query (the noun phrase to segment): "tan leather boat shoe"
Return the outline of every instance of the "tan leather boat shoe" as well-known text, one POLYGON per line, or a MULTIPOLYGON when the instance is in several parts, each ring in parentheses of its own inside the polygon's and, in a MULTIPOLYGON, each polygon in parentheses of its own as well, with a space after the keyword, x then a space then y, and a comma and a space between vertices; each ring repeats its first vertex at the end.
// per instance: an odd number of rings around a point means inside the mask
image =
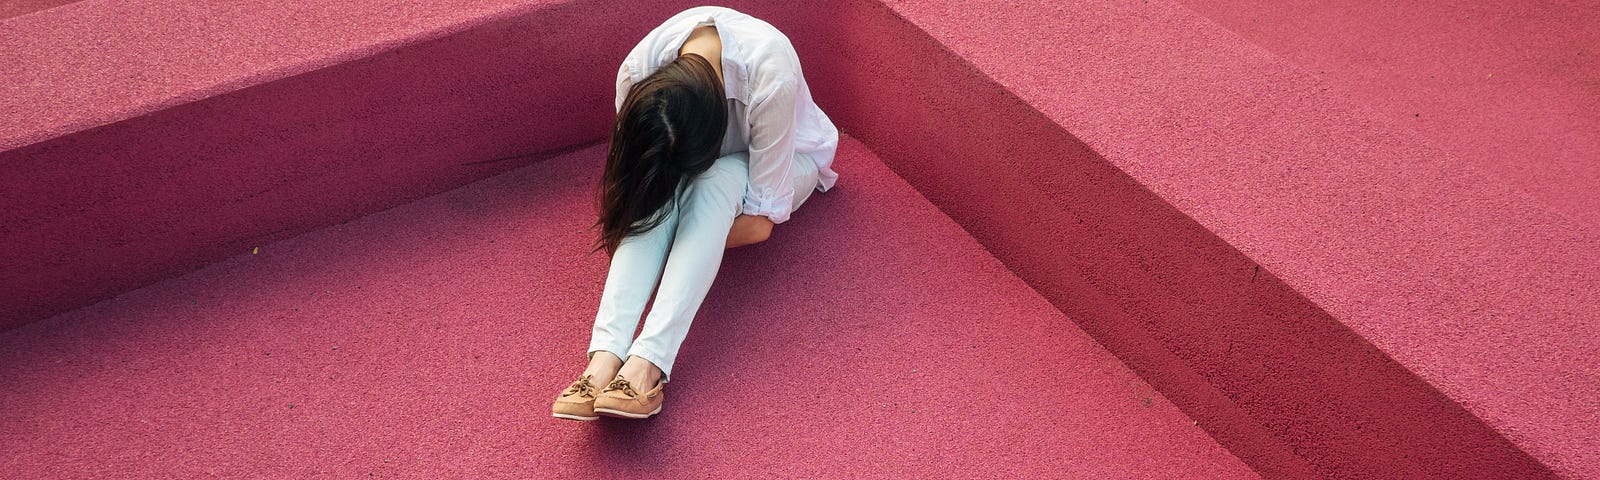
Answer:
POLYGON ((596 414, 615 417, 639 419, 648 417, 661 411, 664 397, 664 384, 658 380, 654 388, 642 393, 636 390, 632 384, 619 374, 601 393, 594 401, 593 410, 596 414))
POLYGON ((594 407, 597 396, 595 391, 595 387, 591 382, 592 374, 582 376, 573 382, 558 396, 553 405, 553 416, 557 418, 582 421, 594 420, 598 418, 594 411, 594 407))

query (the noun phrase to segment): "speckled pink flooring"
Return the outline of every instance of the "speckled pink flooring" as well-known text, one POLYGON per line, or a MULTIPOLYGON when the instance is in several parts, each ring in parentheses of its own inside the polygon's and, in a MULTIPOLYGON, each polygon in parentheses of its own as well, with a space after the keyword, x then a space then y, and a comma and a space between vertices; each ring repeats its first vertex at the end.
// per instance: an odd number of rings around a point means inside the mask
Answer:
POLYGON ((1600 27, 1600 3, 1589 1, 1498 4, 1428 0, 1405 2, 1375 2, 1360 0, 1184 0, 1185 5, 1268 50, 1313 72, 1341 91, 1371 105, 1382 118, 1413 129, 1453 155, 1526 192, 1595 231, 1600 231, 1600 120, 1600 27))
POLYGON ((370 478, 601 477, 703 478, 707 476, 880 477, 1255 478, 1255 474, 992 257, 855 141, 847 139, 836 164, 842 178, 835 189, 816 195, 765 244, 732 250, 681 352, 662 414, 642 422, 607 418, 581 424, 550 417, 550 401, 580 371, 606 264, 603 256, 586 257, 589 190, 596 178, 602 150, 590 148, 284 241, 95 305, 0 334, 0 471, 13 478, 248 476, 290 478, 321 476, 370 478))

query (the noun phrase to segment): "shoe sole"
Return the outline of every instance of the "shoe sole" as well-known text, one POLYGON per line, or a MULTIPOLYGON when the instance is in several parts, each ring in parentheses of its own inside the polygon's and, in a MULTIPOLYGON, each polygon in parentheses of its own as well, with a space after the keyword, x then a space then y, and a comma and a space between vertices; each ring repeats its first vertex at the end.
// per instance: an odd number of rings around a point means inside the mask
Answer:
POLYGON ((557 413, 553 413, 553 416, 556 418, 580 421, 588 421, 595 420, 599 418, 598 416, 593 416, 587 417, 569 414, 557 413))
POLYGON ((616 417, 635 419, 640 419, 649 417, 662 411, 663 405, 658 405, 655 409, 648 413, 642 414, 628 412, 606 408, 596 408, 595 412, 602 415, 616 417))

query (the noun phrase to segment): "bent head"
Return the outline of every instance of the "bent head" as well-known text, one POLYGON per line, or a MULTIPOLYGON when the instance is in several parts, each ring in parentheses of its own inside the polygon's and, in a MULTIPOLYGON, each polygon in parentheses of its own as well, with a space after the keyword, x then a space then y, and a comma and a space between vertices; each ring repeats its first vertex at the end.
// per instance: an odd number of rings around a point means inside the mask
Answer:
POLYGON ((726 129, 727 117, 722 80, 708 60, 698 55, 682 55, 631 87, 618 111, 597 196, 600 232, 594 250, 603 248, 611 256, 624 237, 648 231, 661 223, 671 208, 680 184, 709 169, 718 156, 726 129))

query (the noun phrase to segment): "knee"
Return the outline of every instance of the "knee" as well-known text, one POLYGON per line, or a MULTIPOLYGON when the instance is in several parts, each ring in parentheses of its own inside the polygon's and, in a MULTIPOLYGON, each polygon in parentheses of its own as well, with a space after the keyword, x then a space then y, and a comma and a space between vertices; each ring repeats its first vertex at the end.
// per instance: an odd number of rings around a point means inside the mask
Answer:
POLYGON ((729 220, 737 215, 748 180, 748 168, 734 156, 730 155, 718 159, 711 168, 692 179, 685 191, 684 200, 687 208, 698 210, 708 209, 719 212, 726 211, 729 220))

